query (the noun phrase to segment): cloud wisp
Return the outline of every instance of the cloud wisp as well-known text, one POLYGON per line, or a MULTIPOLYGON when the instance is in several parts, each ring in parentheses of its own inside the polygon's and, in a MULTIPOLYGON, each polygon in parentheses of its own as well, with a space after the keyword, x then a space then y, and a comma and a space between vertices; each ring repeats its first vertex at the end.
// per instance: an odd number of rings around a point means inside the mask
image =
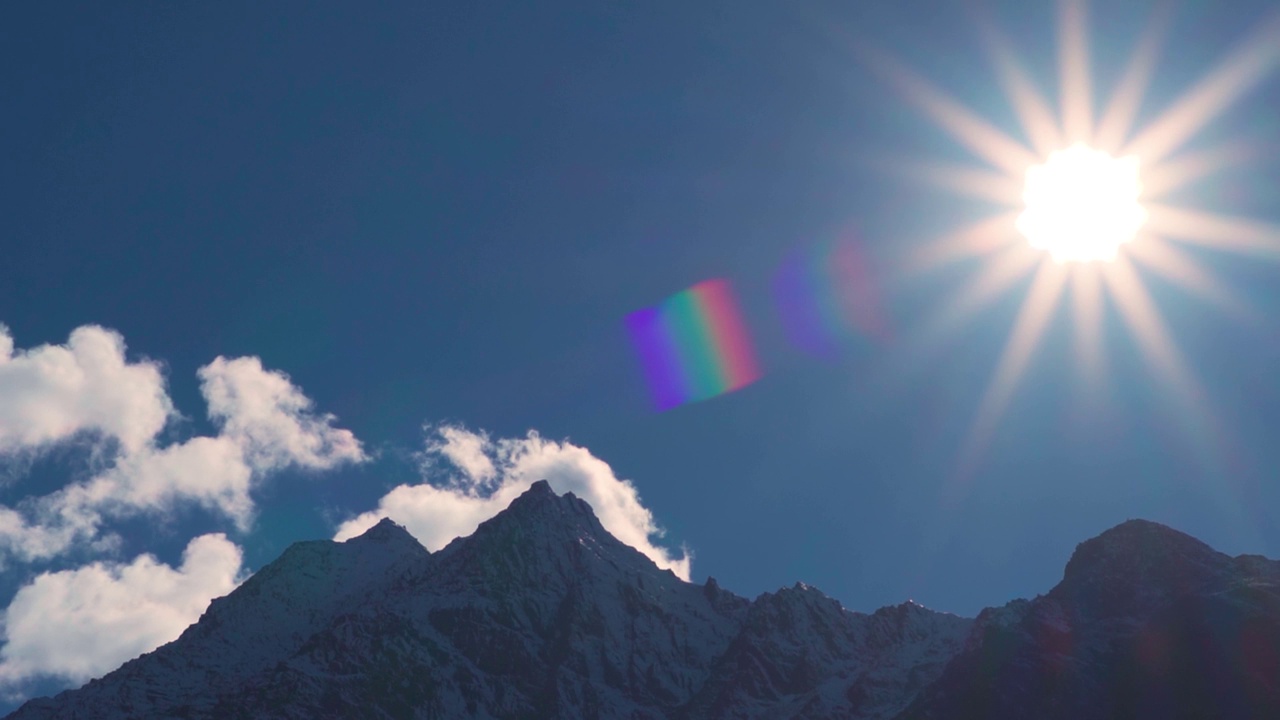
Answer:
POLYGON ((581 447, 565 441, 548 440, 531 431, 523 438, 493 439, 486 434, 451 425, 428 428, 428 439, 422 457, 423 483, 398 485, 380 499, 378 507, 340 524, 334 539, 343 540, 357 536, 386 516, 403 525, 429 550, 436 551, 454 538, 472 533, 480 523, 497 514, 538 479, 546 479, 558 493, 572 492, 590 504, 604 527, 620 540, 688 582, 692 560, 687 550, 677 554, 654 543, 663 533, 630 481, 618 478, 608 464, 581 447))
POLYGON ((333 427, 334 416, 315 413, 312 401, 281 372, 267 370, 256 357, 217 358, 197 371, 209 416, 220 432, 162 446, 156 440, 174 412, 159 365, 151 361, 129 362, 121 335, 95 325, 75 329, 65 346, 46 345, 14 354, 12 336, 0 325, 0 455, 39 451, 53 444, 83 436, 118 440, 118 450, 108 468, 85 481, 70 484, 51 494, 25 501, 21 509, 0 507, 0 549, 23 560, 45 559, 61 554, 78 542, 93 542, 106 520, 150 512, 165 513, 186 502, 229 517, 242 532, 248 530, 254 514, 251 488, 273 472, 290 467, 321 471, 367 459, 360 443, 349 430, 333 427))

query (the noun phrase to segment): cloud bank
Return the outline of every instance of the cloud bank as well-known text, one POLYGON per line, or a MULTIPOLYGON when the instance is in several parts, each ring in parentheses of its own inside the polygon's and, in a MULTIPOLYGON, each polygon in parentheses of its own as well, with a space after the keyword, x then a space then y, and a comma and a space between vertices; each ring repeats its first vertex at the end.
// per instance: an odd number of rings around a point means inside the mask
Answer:
MULTIPOLYGON (((368 459, 352 432, 334 426, 334 416, 315 412, 312 401, 283 373, 266 369, 257 357, 217 358, 198 370, 202 393, 217 433, 162 445, 159 435, 176 415, 159 363, 149 360, 129 361, 122 336, 92 324, 75 329, 64 345, 44 345, 19 352, 8 329, 0 324, 0 458, 41 452, 59 443, 80 440, 95 443, 95 474, 43 496, 26 498, 15 507, 0 506, 0 560, 48 560, 75 548, 97 553, 118 548, 121 538, 110 530, 110 522, 142 514, 164 516, 184 506, 196 505, 231 521, 241 532, 250 529, 256 507, 251 492, 273 473, 289 467, 318 471, 368 459)), ((222 534, 199 536, 188 543, 181 568, 173 569, 144 554, 127 564, 97 562, 67 570, 41 573, 19 589, 3 615, 0 684, 10 686, 40 675, 82 682, 175 638, 202 613, 212 598, 233 590, 241 574, 241 550, 222 534)))
POLYGON ((43 573, 19 590, 3 615, 3 646, 0 650, 0 682, 14 684, 39 676, 55 676, 80 683, 108 672, 128 660, 175 639, 204 612, 212 598, 225 595, 237 586, 241 572, 241 550, 220 533, 198 536, 187 545, 181 566, 175 569, 143 554, 127 564, 97 562, 76 569, 43 573))
POLYGON ((403 525, 431 551, 438 550, 454 538, 471 534, 480 523, 501 511, 535 481, 545 478, 558 493, 571 492, 591 504, 603 526, 618 538, 688 582, 692 563, 687 551, 677 555, 653 542, 663 534, 631 483, 617 477, 607 463, 592 455, 587 449, 565 442, 550 441, 531 431, 523 438, 493 440, 486 434, 455 426, 431 428, 423 458, 424 483, 398 486, 381 498, 377 508, 340 524, 334 540, 344 540, 359 535, 386 516, 403 525))
POLYGON ((250 526, 255 508, 251 495, 253 486, 273 472, 289 467, 323 470, 367 459, 360 444, 350 431, 333 427, 333 415, 315 413, 312 401, 281 372, 266 370, 257 357, 217 358, 197 371, 209 416, 220 432, 160 447, 156 439, 175 412, 157 362, 128 362, 122 336, 96 325, 75 329, 64 346, 46 345, 14 354, 12 336, 0 325, 0 455, 35 451, 85 434, 118 440, 119 450, 106 470, 89 479, 25 502, 23 510, 0 507, 0 550, 24 560, 46 559, 64 552, 78 542, 93 542, 106 520, 144 513, 165 513, 187 502, 230 518, 242 532, 250 526))

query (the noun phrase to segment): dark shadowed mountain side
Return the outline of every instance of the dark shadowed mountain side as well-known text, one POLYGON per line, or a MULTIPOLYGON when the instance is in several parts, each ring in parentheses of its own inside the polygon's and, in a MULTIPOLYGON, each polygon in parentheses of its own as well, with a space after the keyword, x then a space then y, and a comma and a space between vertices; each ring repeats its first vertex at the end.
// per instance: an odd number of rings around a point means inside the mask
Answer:
POLYGON ((474 533, 433 554, 388 520, 347 543, 320 541, 296 544, 225 598, 219 598, 180 638, 83 687, 24 705, 10 718, 605 718, 698 720, 704 718, 925 718, 1280 717, 1276 692, 1280 564, 1257 557, 1228 558, 1182 534, 1151 523, 1127 523, 1079 546, 1062 582, 1050 595, 984 612, 976 622, 907 603, 868 614, 850 612, 820 592, 801 584, 748 601, 717 586, 684 583, 605 531, 585 502, 540 482, 474 533))
POLYGON ((1133 519, 1079 545, 1066 567, 1063 580, 1045 596, 982 611, 964 648, 939 679, 913 702, 901 719, 1008 720, 1040 717, 1047 720, 1150 719, 1280 719, 1280 563, 1257 556, 1229 557, 1188 536, 1155 523, 1133 519))

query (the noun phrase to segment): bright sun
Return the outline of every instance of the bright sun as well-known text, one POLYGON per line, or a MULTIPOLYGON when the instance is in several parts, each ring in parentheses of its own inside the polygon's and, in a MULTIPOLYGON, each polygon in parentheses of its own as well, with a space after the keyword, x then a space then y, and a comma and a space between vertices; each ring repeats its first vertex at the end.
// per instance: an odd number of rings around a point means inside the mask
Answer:
POLYGON ((979 406, 956 466, 956 487, 971 475, 1064 298, 1069 300, 1075 333, 1073 365, 1084 382, 1079 402, 1106 396, 1104 308, 1112 308, 1152 370, 1167 389, 1190 441, 1208 457, 1227 444, 1206 392, 1188 366, 1144 281, 1147 272, 1160 276, 1248 322, 1259 322, 1258 314, 1189 250, 1229 251, 1280 262, 1280 227, 1245 217, 1232 217, 1171 202, 1172 192, 1207 178, 1257 151, 1247 143, 1184 152, 1188 140, 1280 66, 1280 10, 1274 10, 1196 83, 1142 128, 1135 127, 1146 88, 1158 67, 1163 36, 1171 25, 1160 11, 1117 76, 1110 99, 1095 113, 1086 27, 1087 0, 1058 0, 1059 101, 1056 111, 1036 87, 999 29, 988 18, 979 20, 987 50, 1028 143, 1009 135, 865 40, 857 44, 868 63, 904 97, 989 167, 899 161, 895 166, 935 184, 1001 206, 998 212, 919 247, 908 268, 920 272, 964 257, 985 257, 986 263, 919 330, 922 352, 936 352, 948 335, 1028 274, 1033 278, 979 406))
POLYGON ((1025 209, 1017 219, 1017 228, 1034 247, 1047 251, 1057 262, 1113 261, 1120 246, 1131 241, 1148 216, 1138 201, 1141 192, 1137 156, 1114 158, 1105 152, 1077 143, 1068 148, 1052 153, 1045 163, 1027 169, 1023 197, 1025 209))

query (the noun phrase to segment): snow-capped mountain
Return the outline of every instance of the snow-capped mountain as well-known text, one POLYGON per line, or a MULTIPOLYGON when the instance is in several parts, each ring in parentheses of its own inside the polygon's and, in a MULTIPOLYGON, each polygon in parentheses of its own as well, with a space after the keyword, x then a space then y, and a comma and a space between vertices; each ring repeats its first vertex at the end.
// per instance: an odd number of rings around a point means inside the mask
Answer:
MULTIPOLYGON (((390 520, 345 543, 319 541, 296 544, 225 598, 220 598, 178 639, 73 692, 24 704, 11 718, 678 718, 719 718, 1140 717, 1089 713, 1113 698, 1117 681, 1143 692, 1145 674, 1114 681, 1099 673, 1133 667, 1182 643, 1213 636, 1219 620, 1258 636, 1258 672, 1223 663, 1204 687, 1231 680, 1246 694, 1240 708, 1280 708, 1266 692, 1278 675, 1265 664, 1279 650, 1278 564, 1258 557, 1228 558, 1187 537, 1151 523, 1128 523, 1080 546, 1061 584, 1046 596, 984 612, 976 622, 907 603, 862 615, 802 583, 749 601, 718 586, 684 583, 605 531, 586 502, 540 482, 469 536, 431 554, 390 520)), ((1164 665, 1166 676, 1201 668, 1200 659, 1177 654, 1164 665)), ((1231 660, 1224 649, 1205 663, 1231 660)))

